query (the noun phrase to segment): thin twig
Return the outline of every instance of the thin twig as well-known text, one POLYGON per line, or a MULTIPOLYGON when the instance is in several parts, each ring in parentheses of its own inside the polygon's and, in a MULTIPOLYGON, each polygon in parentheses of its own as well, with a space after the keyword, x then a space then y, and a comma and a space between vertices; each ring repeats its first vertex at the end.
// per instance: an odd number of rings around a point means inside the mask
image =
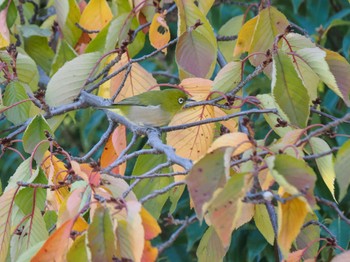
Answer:
POLYGON ((339 208, 337 204, 333 202, 317 196, 315 198, 317 202, 318 202, 334 209, 342 220, 349 225, 350 225, 350 219, 346 217, 343 213, 339 208))

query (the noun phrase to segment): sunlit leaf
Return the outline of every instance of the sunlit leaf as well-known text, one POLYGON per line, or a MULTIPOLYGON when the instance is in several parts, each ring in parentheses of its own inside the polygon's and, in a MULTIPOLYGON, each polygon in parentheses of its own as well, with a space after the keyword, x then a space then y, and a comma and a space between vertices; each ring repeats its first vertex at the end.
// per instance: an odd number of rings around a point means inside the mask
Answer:
MULTIPOLYGON (((283 204, 278 201, 278 222, 279 220, 278 227, 278 236, 277 240, 282 252, 285 256, 288 254, 292 244, 295 239, 300 232, 301 228, 303 224, 308 211, 307 204, 303 201, 298 198, 294 198, 290 200, 283 204)), ((283 197, 286 198, 291 194, 284 193, 283 197)))
POLYGON ((255 205, 254 221, 256 226, 260 232, 264 237, 269 244, 272 245, 274 244, 274 240, 275 236, 273 228, 270 217, 268 213, 265 205, 261 204, 260 204, 255 205))
POLYGON ((83 54, 66 63, 63 67, 61 67, 51 79, 48 84, 46 94, 46 102, 51 106, 58 106, 70 103, 74 101, 77 97, 80 92, 83 88, 86 81, 92 70, 96 65, 97 62, 100 57, 100 53, 95 53, 83 54))
POLYGON ((294 68, 293 64, 287 54, 281 52, 277 52, 273 57, 273 68, 271 88, 276 102, 282 110, 288 117, 291 123, 292 124, 301 127, 305 127, 306 125, 309 114, 309 109, 310 99, 306 89, 297 74, 294 68))
POLYGON ((155 247, 153 247, 150 241, 145 241, 145 244, 141 260, 141 262, 151 262, 156 261, 157 257, 158 257, 158 249, 155 247))
MULTIPOLYGON (((84 29, 91 30, 100 30, 104 28, 112 19, 113 17, 112 13, 106 0, 91 0, 85 8, 82 14, 81 15, 79 23, 84 29)), ((93 38, 97 35, 93 33, 88 35, 92 38, 93 38)))
POLYGON ((116 254, 116 239, 114 231, 114 227, 113 225, 111 216, 109 212, 109 209, 102 206, 99 206, 95 211, 92 221, 88 229, 88 245, 90 249, 91 253, 91 257, 92 261, 111 261, 116 254))
MULTIPOLYGON (((169 42, 170 38, 170 33, 169 28, 165 20, 165 19, 164 15, 157 13, 156 13, 153 18, 152 22, 150 26, 149 34, 149 38, 152 46, 157 49, 161 48, 162 47, 169 42)), ((166 48, 161 51, 166 54, 167 53, 167 49, 166 48)))
POLYGON ((341 201, 345 196, 347 192, 348 187, 350 183, 350 175, 349 177, 348 172, 350 169, 350 140, 348 141, 342 145, 337 154, 335 162, 335 167, 336 177, 339 188, 339 201, 341 201))
POLYGON ((7 26, 7 21, 6 21, 8 10, 8 5, 7 7, 1 10, 0 13, 0 49, 1 49, 8 46, 10 43, 10 34, 9 30, 7 26))
POLYGON ((226 93, 230 91, 237 86, 237 84, 241 81, 241 77, 242 63, 240 62, 231 62, 227 64, 219 71, 214 80, 213 87, 212 91, 219 91, 223 93, 226 93))
POLYGON ((222 260, 225 255, 227 251, 227 250, 222 244, 214 228, 212 226, 208 228, 204 234, 201 239, 198 247, 196 253, 198 260, 198 261, 203 262, 222 261, 222 260))
POLYGON ((52 234, 36 254, 32 257, 31 261, 50 261, 54 257, 56 261, 65 261, 65 258, 68 251, 68 247, 70 235, 74 223, 74 219, 72 219, 67 221, 52 234))
MULTIPOLYGON (((156 87, 157 83, 153 76, 137 63, 133 63, 131 70, 127 78, 121 91, 114 102, 117 102, 125 98, 129 97, 148 91, 152 87, 156 87)), ((111 79, 110 88, 110 97, 112 97, 119 88, 125 76, 125 70, 116 76, 111 79)), ((123 55, 120 61, 114 66, 112 68, 110 72, 113 72, 117 70, 128 63, 128 57, 125 55, 123 55)), ((155 88, 151 90, 156 90, 159 88, 155 88)))
MULTIPOLYGON (((336 177, 333 159, 333 154, 329 154, 322 157, 320 157, 316 158, 316 163, 321 175, 324 182, 328 188, 332 195, 335 201, 334 189, 335 191, 334 187, 335 177, 336 177)), ((331 151, 331 149, 329 145, 323 140, 319 138, 315 137, 314 137, 310 139, 310 143, 309 144, 311 149, 311 153, 316 155, 322 153, 331 151)))
POLYGON ((234 156, 238 155, 251 148, 253 146, 252 145, 246 133, 236 132, 234 133, 225 134, 216 139, 212 144, 208 151, 209 152, 211 152, 219 148, 229 147, 231 148, 232 156, 234 156))
POLYGON ((199 78, 193 77, 195 78, 186 78, 181 81, 180 86, 185 90, 191 95, 191 99, 198 101, 205 100, 207 99, 211 89, 213 85, 213 81, 203 78, 199 78))
POLYGON ((244 52, 246 52, 250 50, 251 44, 254 34, 256 25, 258 21, 258 16, 257 16, 244 23, 244 24, 239 31, 237 41, 234 49, 233 56, 235 57, 244 52))
POLYGON ((142 220, 142 224, 144 228, 145 234, 145 238, 146 240, 150 240, 156 237, 161 233, 161 229, 158 224, 156 219, 143 207, 142 206, 140 213, 142 220))
POLYGON ((41 115, 37 115, 29 124, 26 129, 23 135, 23 146, 25 151, 30 154, 33 154, 36 161, 40 163, 49 145, 49 142, 42 142, 48 139, 45 134, 47 131, 50 135, 52 133, 50 128, 44 117, 41 115))

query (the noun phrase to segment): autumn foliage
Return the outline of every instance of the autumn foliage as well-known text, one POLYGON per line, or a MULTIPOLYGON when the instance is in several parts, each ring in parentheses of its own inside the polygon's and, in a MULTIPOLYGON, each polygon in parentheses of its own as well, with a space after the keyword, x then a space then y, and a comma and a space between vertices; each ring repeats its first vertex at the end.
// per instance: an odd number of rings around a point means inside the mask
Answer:
POLYGON ((350 7, 348 1, 273 1, 246 2, 203 0, 194 1, 186 0, 89 0, 29 1, 0 0, 0 141, 1 145, 0 164, 2 188, 0 198, 0 261, 193 261, 316 261, 350 261, 349 240, 350 211, 349 199, 350 141, 350 106, 349 21, 350 7), (141 93, 165 88, 181 88, 193 99, 172 120, 168 126, 158 128, 138 126, 122 116, 100 108, 141 93))

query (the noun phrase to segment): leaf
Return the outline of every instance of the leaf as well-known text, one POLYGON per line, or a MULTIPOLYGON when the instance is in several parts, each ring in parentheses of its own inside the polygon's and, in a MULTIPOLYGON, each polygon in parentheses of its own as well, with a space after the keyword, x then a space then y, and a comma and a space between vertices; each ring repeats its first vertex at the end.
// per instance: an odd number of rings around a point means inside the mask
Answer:
POLYGON ((72 219, 67 221, 53 233, 43 245, 37 253, 32 257, 31 261, 50 261, 54 257, 56 262, 64 261, 68 250, 68 245, 71 231, 74 223, 74 219, 72 219))
POLYGON ((6 259, 8 252, 10 242, 11 232, 11 219, 12 211, 14 200, 14 198, 18 190, 18 188, 14 188, 4 192, 4 193, 0 198, 0 203, 1 207, 0 212, 0 261, 6 261, 6 259))
MULTIPOLYGON (((221 27, 218 32, 219 37, 220 36, 228 36, 230 37, 238 35, 239 32, 242 27, 243 21, 243 15, 239 15, 233 17, 229 20, 223 25, 221 27)), ((234 55, 233 57, 233 52, 235 48, 237 40, 232 40, 234 41, 222 41, 218 42, 218 45, 219 49, 222 53, 226 61, 230 62, 233 61, 234 55)))
POLYGON ((350 169, 350 140, 349 140, 345 143, 344 143, 338 151, 335 162, 335 169, 336 177, 339 188, 339 201, 340 201, 344 198, 347 193, 347 190, 350 183, 350 175, 349 177, 348 172, 350 169))
POLYGON ((191 76, 196 77, 209 78, 213 71, 214 65, 216 61, 216 53, 211 42, 210 42, 201 34, 196 31, 189 31, 191 32, 186 32, 181 35, 176 46, 176 61, 180 69, 184 71, 183 76, 180 78, 185 78, 185 76, 191 76))
POLYGON ((200 101, 201 100, 205 100, 208 98, 208 94, 209 95, 213 85, 213 81, 208 79, 203 78, 199 78, 193 77, 195 78, 187 78, 182 80, 180 84, 181 87, 190 94, 191 98, 191 99, 200 101))
POLYGON ((197 257, 199 262, 203 262, 222 261, 227 251, 227 250, 222 244, 215 230, 211 225, 206 231, 202 237, 196 252, 197 257))
MULTIPOLYGON (((121 153, 126 147, 126 127, 122 125, 119 125, 113 132, 106 143, 103 151, 101 156, 100 163, 101 168, 105 168, 109 166, 111 164, 119 157, 121 153)), ((122 176, 125 172, 126 166, 126 162, 125 162, 113 169, 113 172, 122 174, 122 176)))
MULTIPOLYGON (((188 128, 181 130, 174 131, 167 134, 167 144, 175 148, 177 155, 187 158, 189 158, 194 161, 200 159, 207 151, 214 137, 214 130, 215 126, 212 122, 204 125, 196 126, 188 128)), ((206 106, 200 107, 190 108, 177 113, 168 126, 174 126, 188 123, 192 123, 198 121, 214 117, 213 106, 206 106)), ((181 168, 175 166, 175 170, 182 170, 181 168)))
POLYGON ((144 229, 142 225, 142 220, 140 214, 141 208, 141 204, 135 201, 129 201, 126 203, 127 207, 126 208, 127 212, 126 216, 122 218, 117 218, 118 222, 117 233, 117 237, 119 252, 122 258, 129 259, 136 261, 140 261, 142 256, 145 243, 144 234, 144 229))
POLYGON ((212 91, 219 91, 223 93, 226 93, 234 89, 241 80, 241 76, 242 64, 241 62, 230 62, 227 64, 219 71, 214 80, 213 85, 212 91))
POLYGON ((229 247, 233 230, 246 223, 252 218, 254 210, 254 204, 247 204, 242 202, 242 198, 245 193, 245 187, 244 182, 245 174, 236 174, 230 178, 222 190, 220 189, 216 191, 212 200, 208 205, 207 209, 207 213, 205 217, 206 223, 214 228, 219 237, 224 248, 228 248, 229 247))
MULTIPOLYGON (((115 198, 121 198, 124 191, 125 192, 129 187, 128 183, 126 183, 124 179, 112 177, 112 176, 105 174, 101 174, 101 178, 102 184, 101 188, 107 191, 115 198)), ((132 191, 125 197, 125 200, 137 200, 137 199, 135 195, 132 191)))
MULTIPOLYGON (((131 70, 126 80, 123 88, 115 100, 115 102, 119 102, 125 98, 129 97, 148 91, 152 87, 157 86, 157 83, 153 76, 137 63, 133 63, 131 70)), ((112 97, 119 88, 125 76, 125 71, 120 73, 111 79, 110 86, 110 97, 112 97)), ((111 72, 118 70, 121 67, 125 65, 129 62, 127 56, 123 55, 120 61, 116 65, 112 67, 111 72)), ((152 90, 158 90, 157 89, 152 90)))
POLYGON ((306 164, 303 160, 297 159, 291 156, 287 155, 278 155, 271 158, 266 159, 270 169, 273 168, 271 171, 272 176, 273 176, 278 184, 287 192, 291 195, 296 195, 302 192, 312 208, 315 204, 315 198, 313 192, 316 180, 316 176, 312 168, 306 164), (273 167, 270 162, 274 159, 273 167))
POLYGON ((112 261, 114 256, 116 255, 116 240, 114 231, 114 227, 112 222, 112 218, 109 212, 109 209, 99 205, 96 209, 91 223, 88 229, 88 245, 90 249, 91 253, 91 261, 112 261))
MULTIPOLYGON (((303 253, 303 258, 306 259, 312 259, 316 257, 317 257, 320 245, 320 242, 315 240, 320 238, 320 232, 321 230, 319 226, 311 224, 309 226, 302 228, 300 233, 297 238, 295 242, 295 245, 297 249, 306 249, 303 253)), ((305 224, 309 222, 310 221, 318 221, 318 216, 314 213, 308 213, 305 220, 303 224, 305 224)))
POLYGON ((5 192, 11 189, 14 189, 18 187, 17 182, 20 181, 33 182, 31 181, 32 175, 30 169, 31 159, 29 158, 20 163, 19 165, 16 169, 15 173, 10 177, 7 185, 4 191, 5 192))
POLYGON ((205 17, 213 5, 215 0, 200 0, 202 1, 198 1, 198 7, 203 14, 205 17))
POLYGON ((65 40, 61 40, 58 45, 56 53, 54 58, 53 59, 50 74, 50 76, 54 75, 65 63, 75 58, 77 55, 75 51, 65 40))
POLYGON ((23 146, 25 151, 30 154, 33 154, 36 161, 40 163, 49 145, 48 139, 45 134, 47 132, 50 134, 52 134, 51 130, 48 124, 42 115, 38 115, 34 117, 27 127, 23 135, 23 146), (46 140, 48 142, 41 143, 46 140))
MULTIPOLYGON (((87 5, 83 11, 81 15, 79 23, 84 29, 91 30, 101 30, 112 20, 113 16, 113 15, 109 6, 106 1, 107 0, 91 0, 87 5)), ((93 33, 88 35, 92 38, 95 38, 97 33, 93 33)))
POLYGON ((224 157, 227 150, 222 148, 216 150, 205 156, 195 164, 186 178, 187 187, 193 203, 198 218, 201 222, 205 213, 204 204, 212 200, 214 192, 219 188, 223 188, 225 186, 227 179, 229 175, 229 167, 225 161, 224 157))
POLYGON ((282 110, 288 117, 291 123, 299 127, 305 127, 309 116, 309 109, 310 99, 306 89, 297 74, 292 63, 289 58, 288 55, 280 51, 273 56, 273 68, 271 88, 276 102, 282 110))
POLYGON ((303 249, 302 249, 289 253, 287 259, 286 258, 285 262, 297 262, 302 261, 302 258, 305 252, 306 248, 305 248, 303 249))
POLYGON ((86 238, 86 234, 84 234, 76 238, 69 250, 67 254, 67 260, 68 262, 72 261, 88 261, 88 257, 86 243, 85 244, 86 238))
MULTIPOLYGON (((288 254, 292 244, 295 239, 300 232, 301 228, 303 224, 308 211, 308 208, 306 203, 298 198, 294 198, 289 200, 284 204, 278 202, 278 218, 279 224, 278 231, 278 236, 277 241, 279 245, 284 256, 288 254)), ((283 197, 286 198, 291 195, 287 193, 284 193, 283 197)))
MULTIPOLYGON (((316 163, 321 175, 323 180, 331 193, 335 201, 334 189, 335 191, 334 187, 335 177, 336 177, 333 159, 333 154, 329 154, 322 157, 316 158, 316 163)), ((314 137, 310 139, 309 144, 311 149, 311 153, 316 155, 322 153, 331 151, 331 149, 329 145, 323 140, 319 138, 315 137, 314 137)))
POLYGON ((57 21, 63 34, 64 38, 71 46, 75 46, 82 32, 75 24, 79 22, 80 16, 80 11, 78 6, 75 0, 61 0, 59 1, 54 1, 54 6, 56 11, 57 17, 57 21))
POLYGON ((340 262, 349 261, 350 259, 350 251, 348 250, 349 251, 344 251, 344 252, 340 254, 335 256, 331 261, 332 262, 340 262))
POLYGON ((76 99, 80 92, 84 87, 86 81, 97 62, 100 57, 100 53, 95 53, 83 54, 66 63, 63 67, 61 67, 51 79, 48 84, 46 94, 46 102, 51 106, 58 106, 70 103, 76 99))
MULTIPOLYGON (((10 106, 14 104, 22 101, 29 98, 24 87, 19 81, 11 81, 6 87, 5 91, 4 96, 3 102, 5 106, 10 106)), ((30 114, 30 109, 31 103, 29 100, 28 102, 24 102, 17 105, 5 111, 5 115, 9 121, 16 125, 20 124, 24 122, 29 118, 30 114)))
MULTIPOLYGON (((283 13, 279 12, 275 7, 270 6, 260 11, 257 22, 255 27, 254 34, 250 47, 248 54, 252 54, 257 52, 261 52, 265 53, 269 48, 271 51, 276 36, 285 32, 285 30, 289 24, 289 22, 283 13)), ((251 63, 255 66, 259 65, 262 61, 266 60, 264 56, 258 55, 260 56, 253 56, 249 59, 251 63)))
MULTIPOLYGON (((153 18, 150 27, 149 34, 149 38, 152 46, 156 49, 158 49, 162 47, 167 44, 170 40, 170 33, 169 28, 165 20, 165 15, 157 13, 156 13, 153 18)), ((167 49, 166 48, 161 51, 165 54, 167 53, 167 49)))
POLYGON ((157 248, 152 246, 150 241, 145 241, 145 244, 141 260, 141 262, 148 262, 157 261, 158 254, 158 250, 157 248))
POLYGON ((275 234, 274 233, 273 227, 271 221, 265 205, 261 204, 257 204, 256 206, 255 204, 254 220, 255 224, 259 231, 264 237, 268 243, 272 246, 274 245, 275 234))
POLYGON ((142 224, 144 228, 145 234, 145 238, 146 240, 150 240, 156 237, 161 233, 161 229, 158 224, 156 219, 143 207, 141 207, 140 215, 141 215, 142 220, 142 224))
POLYGON ((0 49, 1 49, 8 46, 10 43, 10 34, 9 30, 7 26, 7 21, 6 21, 8 10, 9 5, 7 3, 7 6, 3 9, 0 12, 0 49))
POLYGON ((208 78, 212 75, 216 63, 217 51, 217 42, 212 28, 205 16, 201 11, 192 1, 182 0, 174 0, 178 9, 178 32, 179 40, 177 44, 175 54, 177 63, 180 70, 180 78, 182 79, 191 76, 208 78), (188 31, 188 29, 194 26, 199 21, 203 24, 197 28, 193 32, 193 30, 188 31))
POLYGON ((347 106, 350 106, 349 93, 350 95, 350 65, 344 57, 343 57, 337 53, 329 50, 326 50, 326 62, 328 63, 330 71, 334 75, 336 82, 336 86, 332 85, 332 83, 325 82, 328 86, 330 88, 339 96, 343 99, 347 106))
POLYGON ((232 148, 232 150, 230 150, 231 155, 234 156, 242 154, 244 152, 252 147, 251 141, 249 139, 246 133, 236 132, 234 133, 225 134, 216 139, 212 144, 208 151, 209 152, 211 152, 219 148, 223 148, 228 147, 232 148))
POLYGON ((238 34, 237 41, 234 49, 233 56, 236 57, 242 53, 245 52, 249 51, 251 46, 251 43, 253 39, 255 31, 255 28, 257 24, 259 16, 257 16, 247 21, 241 28, 238 34))
POLYGON ((275 127, 278 123, 277 119, 281 119, 285 121, 289 120, 288 119, 283 112, 279 108, 279 107, 275 102, 272 96, 268 94, 258 94, 257 97, 261 103, 262 108, 264 109, 268 109, 277 108, 280 116, 276 116, 278 115, 272 113, 264 114, 265 119, 269 125, 280 137, 284 137, 287 133, 293 130, 293 128, 289 126, 283 127, 275 127))
POLYGON ((16 70, 19 81, 20 81, 29 85, 29 86, 32 91, 36 91, 38 88, 39 77, 39 73, 35 61, 30 57, 24 54, 18 53, 16 60, 16 70))

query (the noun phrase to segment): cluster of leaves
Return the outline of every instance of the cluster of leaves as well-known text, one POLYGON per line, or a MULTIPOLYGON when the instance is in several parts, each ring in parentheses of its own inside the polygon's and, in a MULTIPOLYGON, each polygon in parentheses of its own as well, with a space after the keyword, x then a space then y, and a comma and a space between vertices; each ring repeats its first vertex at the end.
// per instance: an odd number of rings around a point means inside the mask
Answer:
POLYGON ((275 8, 268 0, 257 3, 238 3, 231 1, 198 0, 155 1, 151 0, 90 0, 30 1, 0 0, 0 15, 1 123, 1 172, 4 189, 0 199, 0 261, 67 261, 154 261, 164 255, 172 260, 189 259, 194 251, 199 261, 221 261, 226 257, 231 260, 239 256, 243 260, 280 260, 292 261, 321 259, 339 261, 350 260, 348 228, 350 224, 348 198, 350 158, 349 123, 350 66, 346 59, 349 55, 350 32, 346 18, 350 12, 348 1, 332 1, 332 6, 322 6, 322 16, 310 10, 321 6, 320 1, 277 3, 275 8), (108 111, 103 112, 95 109, 150 90, 169 87, 183 89, 195 100, 173 118, 169 126, 158 128, 139 127, 121 116, 108 111), (341 47, 330 41, 339 32, 343 32, 343 41, 341 47), (318 22, 324 25, 317 28, 309 25, 318 22), (309 14, 312 21, 305 19, 309 14))

